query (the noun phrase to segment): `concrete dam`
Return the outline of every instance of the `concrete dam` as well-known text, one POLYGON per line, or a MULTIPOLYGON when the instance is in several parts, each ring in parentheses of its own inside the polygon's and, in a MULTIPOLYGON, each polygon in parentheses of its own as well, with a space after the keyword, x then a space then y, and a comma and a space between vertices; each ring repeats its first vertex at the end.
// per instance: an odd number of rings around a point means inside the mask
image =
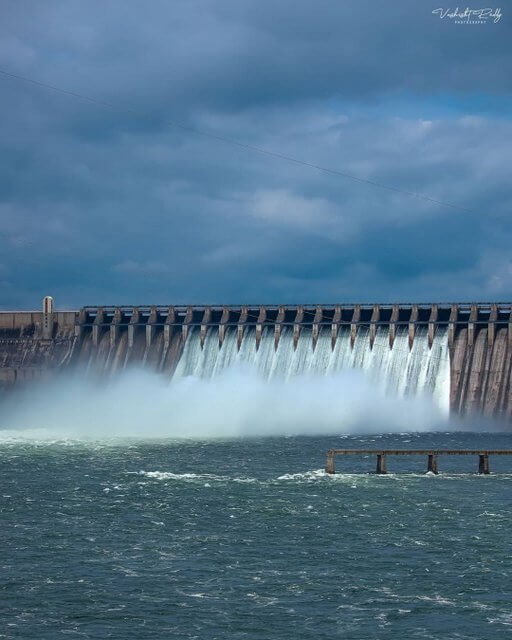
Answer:
POLYGON ((140 366, 173 378, 192 376, 211 378, 232 365, 248 363, 267 379, 304 374, 327 375, 349 368, 361 370, 383 390, 404 397, 428 393, 441 408, 460 415, 478 414, 508 419, 512 418, 512 303, 447 303, 302 305, 87 306, 75 311, 55 311, 51 297, 46 297, 41 312, 0 311, 0 386, 4 390, 78 368, 91 375, 110 376, 131 366, 140 366))

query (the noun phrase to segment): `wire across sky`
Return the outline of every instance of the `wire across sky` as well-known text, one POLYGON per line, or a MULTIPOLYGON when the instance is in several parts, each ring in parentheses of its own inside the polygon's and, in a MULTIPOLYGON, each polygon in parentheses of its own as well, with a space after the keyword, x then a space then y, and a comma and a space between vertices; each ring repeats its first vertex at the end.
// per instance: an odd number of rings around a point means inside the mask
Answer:
MULTIPOLYGON (((467 213, 475 213, 474 211, 460 205, 435 198, 425 194, 418 193, 358 176, 339 170, 317 164, 313 162, 298 158, 279 152, 247 143, 225 136, 202 130, 179 121, 165 119, 163 123, 180 130, 220 142, 255 153, 309 168, 327 174, 347 179, 356 182, 421 200, 467 213)), ((91 103, 104 108, 122 113, 129 113, 138 117, 138 113, 128 107, 121 107, 108 101, 21 75, 0 69, 0 74, 5 78, 10 78, 50 90, 54 92, 91 103)))

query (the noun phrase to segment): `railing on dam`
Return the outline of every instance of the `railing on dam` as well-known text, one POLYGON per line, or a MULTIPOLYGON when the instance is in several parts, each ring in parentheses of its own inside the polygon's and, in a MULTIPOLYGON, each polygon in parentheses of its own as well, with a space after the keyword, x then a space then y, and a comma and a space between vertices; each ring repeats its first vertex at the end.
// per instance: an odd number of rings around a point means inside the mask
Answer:
POLYGON ((207 331, 214 326, 218 331, 221 346, 228 326, 236 328, 240 342, 246 327, 253 327, 258 345, 264 328, 269 328, 274 331, 276 348, 280 338, 282 327, 292 327, 295 344, 304 326, 310 329, 314 345, 322 327, 329 327, 334 348, 340 328, 349 327, 352 345, 361 326, 367 327, 370 334, 370 345, 373 345, 378 327, 388 327, 390 348, 392 347, 398 327, 407 327, 411 348, 419 326, 426 327, 430 346, 439 327, 447 328, 449 345, 453 345, 456 333, 463 328, 468 331, 468 344, 473 344, 477 331, 486 327, 488 343, 492 345, 497 331, 504 328, 508 330, 508 340, 512 345, 512 303, 424 303, 372 304, 349 304, 259 305, 203 305, 139 306, 124 305, 110 306, 84 306, 78 313, 76 319, 77 336, 84 331, 92 331, 93 343, 97 344, 100 337, 106 331, 110 332, 112 342, 116 341, 121 330, 127 330, 129 342, 133 341, 134 331, 145 327, 147 344, 150 345, 157 330, 163 330, 166 342, 179 331, 185 340, 190 329, 197 326, 202 343, 207 331))

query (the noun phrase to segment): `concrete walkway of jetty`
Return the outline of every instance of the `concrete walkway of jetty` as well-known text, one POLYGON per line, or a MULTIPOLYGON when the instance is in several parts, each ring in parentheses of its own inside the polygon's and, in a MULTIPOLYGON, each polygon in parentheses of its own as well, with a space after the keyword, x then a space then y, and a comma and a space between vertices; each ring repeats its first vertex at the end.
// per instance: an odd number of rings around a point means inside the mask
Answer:
POLYGON ((388 455, 423 455, 427 456, 427 472, 438 474, 438 464, 437 457, 441 455, 474 455, 479 457, 478 474, 490 474, 489 456, 494 455, 512 455, 512 450, 499 449, 493 450, 486 450, 478 449, 472 450, 466 449, 462 450, 446 449, 423 449, 419 450, 405 449, 328 449, 325 471, 329 474, 335 474, 335 456, 340 455, 376 455, 377 459, 376 470, 377 474, 387 474, 387 467, 386 463, 388 455))

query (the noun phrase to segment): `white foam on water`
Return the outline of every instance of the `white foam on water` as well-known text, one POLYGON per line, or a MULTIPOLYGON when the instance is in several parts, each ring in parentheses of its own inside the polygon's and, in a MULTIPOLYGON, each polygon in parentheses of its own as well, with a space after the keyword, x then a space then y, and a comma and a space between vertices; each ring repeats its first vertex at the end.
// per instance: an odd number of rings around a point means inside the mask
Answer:
POLYGON ((323 469, 318 469, 301 473, 287 474, 282 475, 277 478, 278 481, 287 480, 297 481, 298 480, 315 480, 319 478, 332 477, 331 475, 326 473, 323 469))
MULTIPOLYGON (((140 471, 139 474, 148 478, 159 480, 192 481, 199 481, 203 482, 206 480, 210 482, 228 482, 251 483, 257 482, 256 478, 246 477, 235 477, 211 474, 178 473, 159 471, 140 471)), ((204 484, 205 487, 210 485, 204 484)))

